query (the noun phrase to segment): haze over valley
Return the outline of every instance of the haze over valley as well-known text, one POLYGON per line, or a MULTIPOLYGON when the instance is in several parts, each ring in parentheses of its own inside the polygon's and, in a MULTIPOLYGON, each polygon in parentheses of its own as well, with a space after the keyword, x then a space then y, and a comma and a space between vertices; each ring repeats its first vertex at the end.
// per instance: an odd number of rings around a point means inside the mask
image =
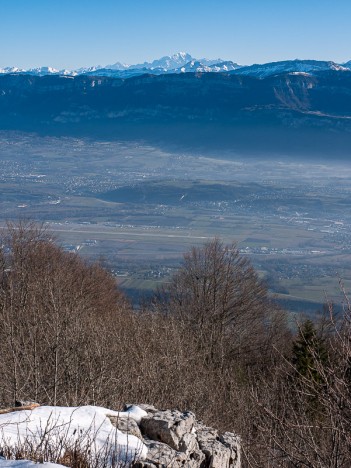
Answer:
POLYGON ((31 133, 3 131, 0 136, 1 192, 1 222, 29 218, 47 223, 65 249, 92 259, 102 259, 117 277, 120 284, 135 301, 166 281, 179 265, 183 253, 193 245, 200 245, 217 235, 227 243, 235 239, 242 254, 249 256, 272 290, 291 311, 315 312, 321 309, 326 293, 328 298, 337 301, 339 297, 339 276, 349 286, 351 278, 350 258, 351 216, 348 208, 351 200, 351 170, 345 161, 285 156, 245 157, 230 151, 189 152, 162 149, 140 142, 101 140, 85 138, 42 136, 31 133))

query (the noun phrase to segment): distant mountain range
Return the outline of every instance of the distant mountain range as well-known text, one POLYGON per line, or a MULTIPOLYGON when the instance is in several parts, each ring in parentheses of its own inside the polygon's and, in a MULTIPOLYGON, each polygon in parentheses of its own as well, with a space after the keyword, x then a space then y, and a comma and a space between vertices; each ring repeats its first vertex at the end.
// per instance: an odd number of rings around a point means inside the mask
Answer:
POLYGON ((32 131, 48 134, 87 136, 94 138, 118 138, 148 141, 162 145, 213 150, 222 149, 248 154, 269 153, 309 155, 338 155, 349 158, 351 150, 351 61, 342 65, 325 61, 301 60, 268 63, 263 65, 240 66, 232 62, 203 60, 197 61, 187 54, 177 54, 154 62, 131 66, 115 64, 107 68, 82 70, 75 75, 68 72, 57 72, 47 68, 23 72, 8 69, 0 75, 0 130, 32 131))
POLYGON ((50 67, 43 67, 27 69, 22 69, 15 67, 10 67, 0 68, 0 74, 24 74, 38 76, 54 75, 63 76, 91 75, 94 76, 107 76, 125 78, 147 74, 159 75, 164 74, 197 73, 207 73, 211 72, 222 73, 234 73, 240 75, 246 75, 261 78, 281 73, 303 73, 314 74, 318 72, 331 70, 336 71, 346 71, 351 69, 351 60, 341 65, 331 61, 299 60, 293 60, 267 63, 248 66, 240 65, 232 61, 225 61, 219 58, 210 60, 205 58, 199 59, 193 57, 188 53, 180 52, 170 56, 165 56, 151 62, 145 62, 140 64, 130 65, 124 64, 119 62, 104 66, 96 66, 71 70, 60 70, 50 67))

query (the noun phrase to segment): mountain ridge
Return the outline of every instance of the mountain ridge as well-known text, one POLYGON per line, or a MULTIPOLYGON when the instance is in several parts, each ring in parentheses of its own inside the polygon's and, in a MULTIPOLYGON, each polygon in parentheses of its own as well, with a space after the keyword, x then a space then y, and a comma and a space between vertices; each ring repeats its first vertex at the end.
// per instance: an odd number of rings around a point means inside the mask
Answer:
POLYGON ((164 144, 208 148, 226 147, 234 151, 257 152, 290 152, 339 153, 348 158, 351 145, 351 70, 341 72, 330 70, 317 72, 313 75, 302 73, 295 74, 289 73, 272 75, 262 78, 232 73, 218 73, 146 74, 125 78, 83 75, 74 76, 33 76, 17 74, 0 75, 0 130, 31 131, 118 139, 122 138, 155 142, 164 144))
POLYGON ((164 56, 151 62, 145 62, 138 64, 132 65, 119 62, 109 65, 101 66, 93 66, 69 70, 65 69, 61 70, 46 66, 34 68, 24 69, 16 67, 8 67, 0 68, 0 74, 24 74, 38 76, 52 75, 67 76, 87 75, 102 76, 127 77, 141 75, 147 73, 157 74, 184 73, 193 73, 204 72, 209 73, 216 72, 229 73, 233 72, 240 75, 249 75, 263 78, 273 74, 290 72, 315 74, 316 72, 329 70, 338 71, 346 71, 351 69, 351 60, 345 63, 341 64, 332 61, 310 60, 288 60, 249 65, 244 66, 230 60, 216 59, 199 59, 192 57, 188 52, 179 52, 170 56, 164 56))

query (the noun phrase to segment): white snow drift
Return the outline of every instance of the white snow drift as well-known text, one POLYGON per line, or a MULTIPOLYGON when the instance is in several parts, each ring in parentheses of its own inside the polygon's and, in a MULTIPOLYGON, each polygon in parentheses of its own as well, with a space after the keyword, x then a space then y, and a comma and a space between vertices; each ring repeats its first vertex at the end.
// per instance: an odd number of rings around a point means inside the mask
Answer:
MULTIPOLYGON (((119 412, 100 407, 91 406, 71 407, 42 406, 31 410, 16 411, 0 415, 0 446, 14 448, 29 445, 33 447, 39 446, 43 440, 48 440, 50 445, 57 448, 62 446, 62 451, 73 446, 86 447, 90 446, 90 456, 94 458, 107 458, 111 464, 122 466, 135 460, 141 460, 146 458, 147 450, 141 440, 134 436, 123 433, 113 426, 108 416, 122 417, 133 419, 139 422, 147 413, 137 406, 133 406, 125 412, 119 412)), ((0 466, 12 466, 8 461, 0 460, 0 466)), ((32 465, 24 465, 17 462, 16 468, 25 468, 32 465)))

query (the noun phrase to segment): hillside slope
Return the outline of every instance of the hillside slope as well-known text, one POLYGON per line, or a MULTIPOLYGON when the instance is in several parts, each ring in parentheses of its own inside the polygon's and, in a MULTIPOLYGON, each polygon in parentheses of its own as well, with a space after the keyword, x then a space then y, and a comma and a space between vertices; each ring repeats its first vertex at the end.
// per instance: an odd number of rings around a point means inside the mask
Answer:
POLYGON ((93 137, 126 138, 138 138, 179 145, 222 147, 256 152, 273 151, 300 151, 304 149, 307 153, 331 152, 348 155, 351 139, 351 71, 338 72, 328 71, 313 75, 287 73, 261 79, 253 77, 228 74, 190 73, 179 75, 145 75, 127 79, 87 76, 52 76, 8 75, 0 76, 0 129, 25 130, 64 134, 89 135, 93 137))

